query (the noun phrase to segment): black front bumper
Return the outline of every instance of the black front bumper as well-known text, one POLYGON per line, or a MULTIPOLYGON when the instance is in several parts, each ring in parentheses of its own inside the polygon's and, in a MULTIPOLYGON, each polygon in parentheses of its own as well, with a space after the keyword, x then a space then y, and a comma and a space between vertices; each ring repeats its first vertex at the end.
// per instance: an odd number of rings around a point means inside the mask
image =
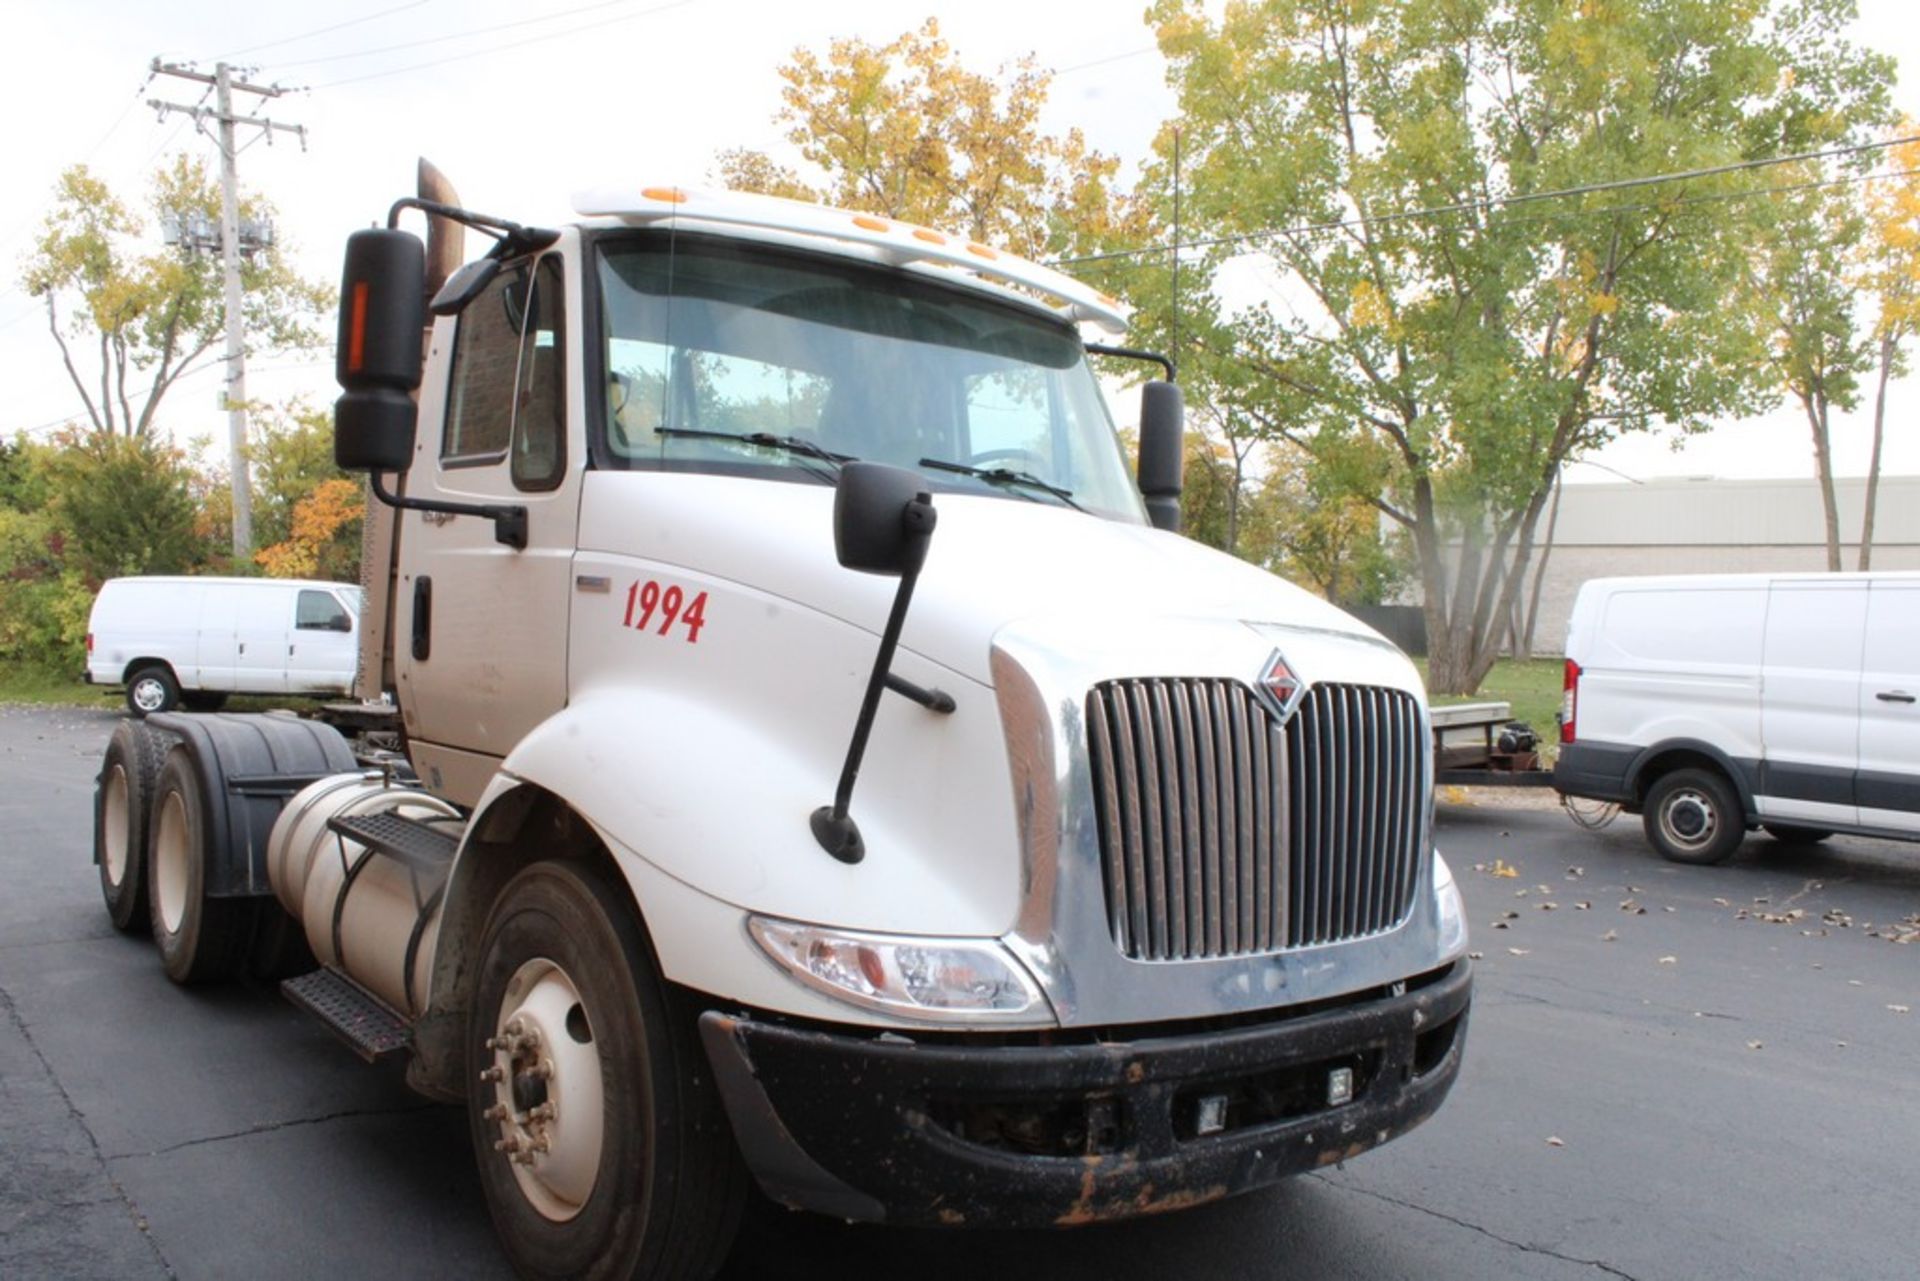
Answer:
POLYGON ((744 1156, 767 1194, 784 1204, 849 1219, 907 1224, 1024 1227, 1077 1224, 1160 1212, 1215 1200, 1352 1157, 1422 1122, 1438 1108, 1459 1072, 1471 991, 1470 963, 1463 959, 1396 994, 1384 992, 1313 1012, 1219 1031, 1047 1045, 1034 1033, 1019 1044, 969 1045, 951 1034, 933 1043, 802 1029, 709 1011, 700 1018, 703 1038, 744 1156), (1329 1080, 1342 1067, 1353 1073, 1352 1101, 1328 1104, 1329 1080))

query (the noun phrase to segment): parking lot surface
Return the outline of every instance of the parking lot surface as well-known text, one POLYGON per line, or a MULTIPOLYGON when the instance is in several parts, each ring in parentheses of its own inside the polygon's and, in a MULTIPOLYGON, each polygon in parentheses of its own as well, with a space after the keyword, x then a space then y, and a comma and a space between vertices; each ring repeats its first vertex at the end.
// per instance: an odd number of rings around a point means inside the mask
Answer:
MULTIPOLYGON (((1451 1100, 1427 1126, 1349 1164, 1236 1200, 1158 1219, 1058 1233, 904 1232, 756 1210, 727 1273, 730 1277, 1099 1278, 1911 1278, 1920 1267, 1914 1172, 1920 1132, 1920 846, 1838 838, 1823 847, 1785 847, 1757 835, 1725 866, 1692 869, 1659 862, 1630 817, 1590 834, 1538 797, 1481 792, 1443 797, 1437 836, 1467 895, 1479 972, 1465 1068, 1451 1100)), ((0 708, 0 1277, 506 1277, 480 1198, 461 1111, 414 1097, 392 1071, 370 1069, 266 987, 181 990, 163 978, 149 941, 115 934, 101 905, 89 851, 93 779, 114 715, 98 710, 0 708)))

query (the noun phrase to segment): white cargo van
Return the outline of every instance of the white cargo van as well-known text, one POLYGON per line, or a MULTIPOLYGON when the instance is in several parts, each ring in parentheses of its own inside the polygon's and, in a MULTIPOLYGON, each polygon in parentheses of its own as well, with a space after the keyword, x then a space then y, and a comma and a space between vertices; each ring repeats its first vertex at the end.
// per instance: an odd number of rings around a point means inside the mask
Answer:
POLYGON ((215 710, 230 693, 346 694, 351 688, 356 667, 360 589, 354 585, 324 581, 206 577, 137 577, 108 580, 97 595, 88 623, 86 679, 90 684, 125 685, 128 706, 136 716, 171 710, 182 703, 197 710, 215 710))
POLYGON ((1553 783, 1563 795, 1609 800, 1643 816, 1648 839, 1669 860, 1707 864, 1728 858, 1753 825, 1783 840, 1816 841, 1838 831, 1920 841, 1920 573, 1688 576, 1600 579, 1582 585, 1569 624, 1560 752, 1553 783))

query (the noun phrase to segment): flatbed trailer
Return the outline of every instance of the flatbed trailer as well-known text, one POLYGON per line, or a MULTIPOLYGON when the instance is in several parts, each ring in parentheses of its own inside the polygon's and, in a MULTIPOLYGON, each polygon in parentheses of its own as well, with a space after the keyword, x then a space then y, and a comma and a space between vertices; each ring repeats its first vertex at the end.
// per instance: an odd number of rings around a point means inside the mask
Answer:
POLYGON ((1432 707, 1430 713, 1436 785, 1519 787, 1539 788, 1552 786, 1552 770, 1542 764, 1538 752, 1530 746, 1513 750, 1501 749, 1501 731, 1513 722, 1511 704, 1502 700, 1432 707))

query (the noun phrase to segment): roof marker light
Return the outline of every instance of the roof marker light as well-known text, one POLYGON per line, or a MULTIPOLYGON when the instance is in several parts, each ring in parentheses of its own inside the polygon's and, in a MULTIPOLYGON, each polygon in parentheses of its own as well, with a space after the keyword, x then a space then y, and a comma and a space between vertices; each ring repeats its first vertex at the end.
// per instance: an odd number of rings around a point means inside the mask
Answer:
POLYGON ((936 245, 945 246, 948 242, 947 237, 939 233, 926 228, 915 227, 912 232, 913 237, 922 241, 936 245))
POLYGON ((689 198, 687 192, 677 187, 656 187, 644 187, 639 194, 648 199, 669 203, 685 203, 689 198))
POLYGON ((967 247, 968 252, 988 260, 996 260, 999 256, 997 251, 986 245, 971 242, 967 247))
POLYGON ((872 231, 885 232, 892 230, 892 225, 885 220, 866 215, 855 215, 852 220, 856 226, 872 231))

